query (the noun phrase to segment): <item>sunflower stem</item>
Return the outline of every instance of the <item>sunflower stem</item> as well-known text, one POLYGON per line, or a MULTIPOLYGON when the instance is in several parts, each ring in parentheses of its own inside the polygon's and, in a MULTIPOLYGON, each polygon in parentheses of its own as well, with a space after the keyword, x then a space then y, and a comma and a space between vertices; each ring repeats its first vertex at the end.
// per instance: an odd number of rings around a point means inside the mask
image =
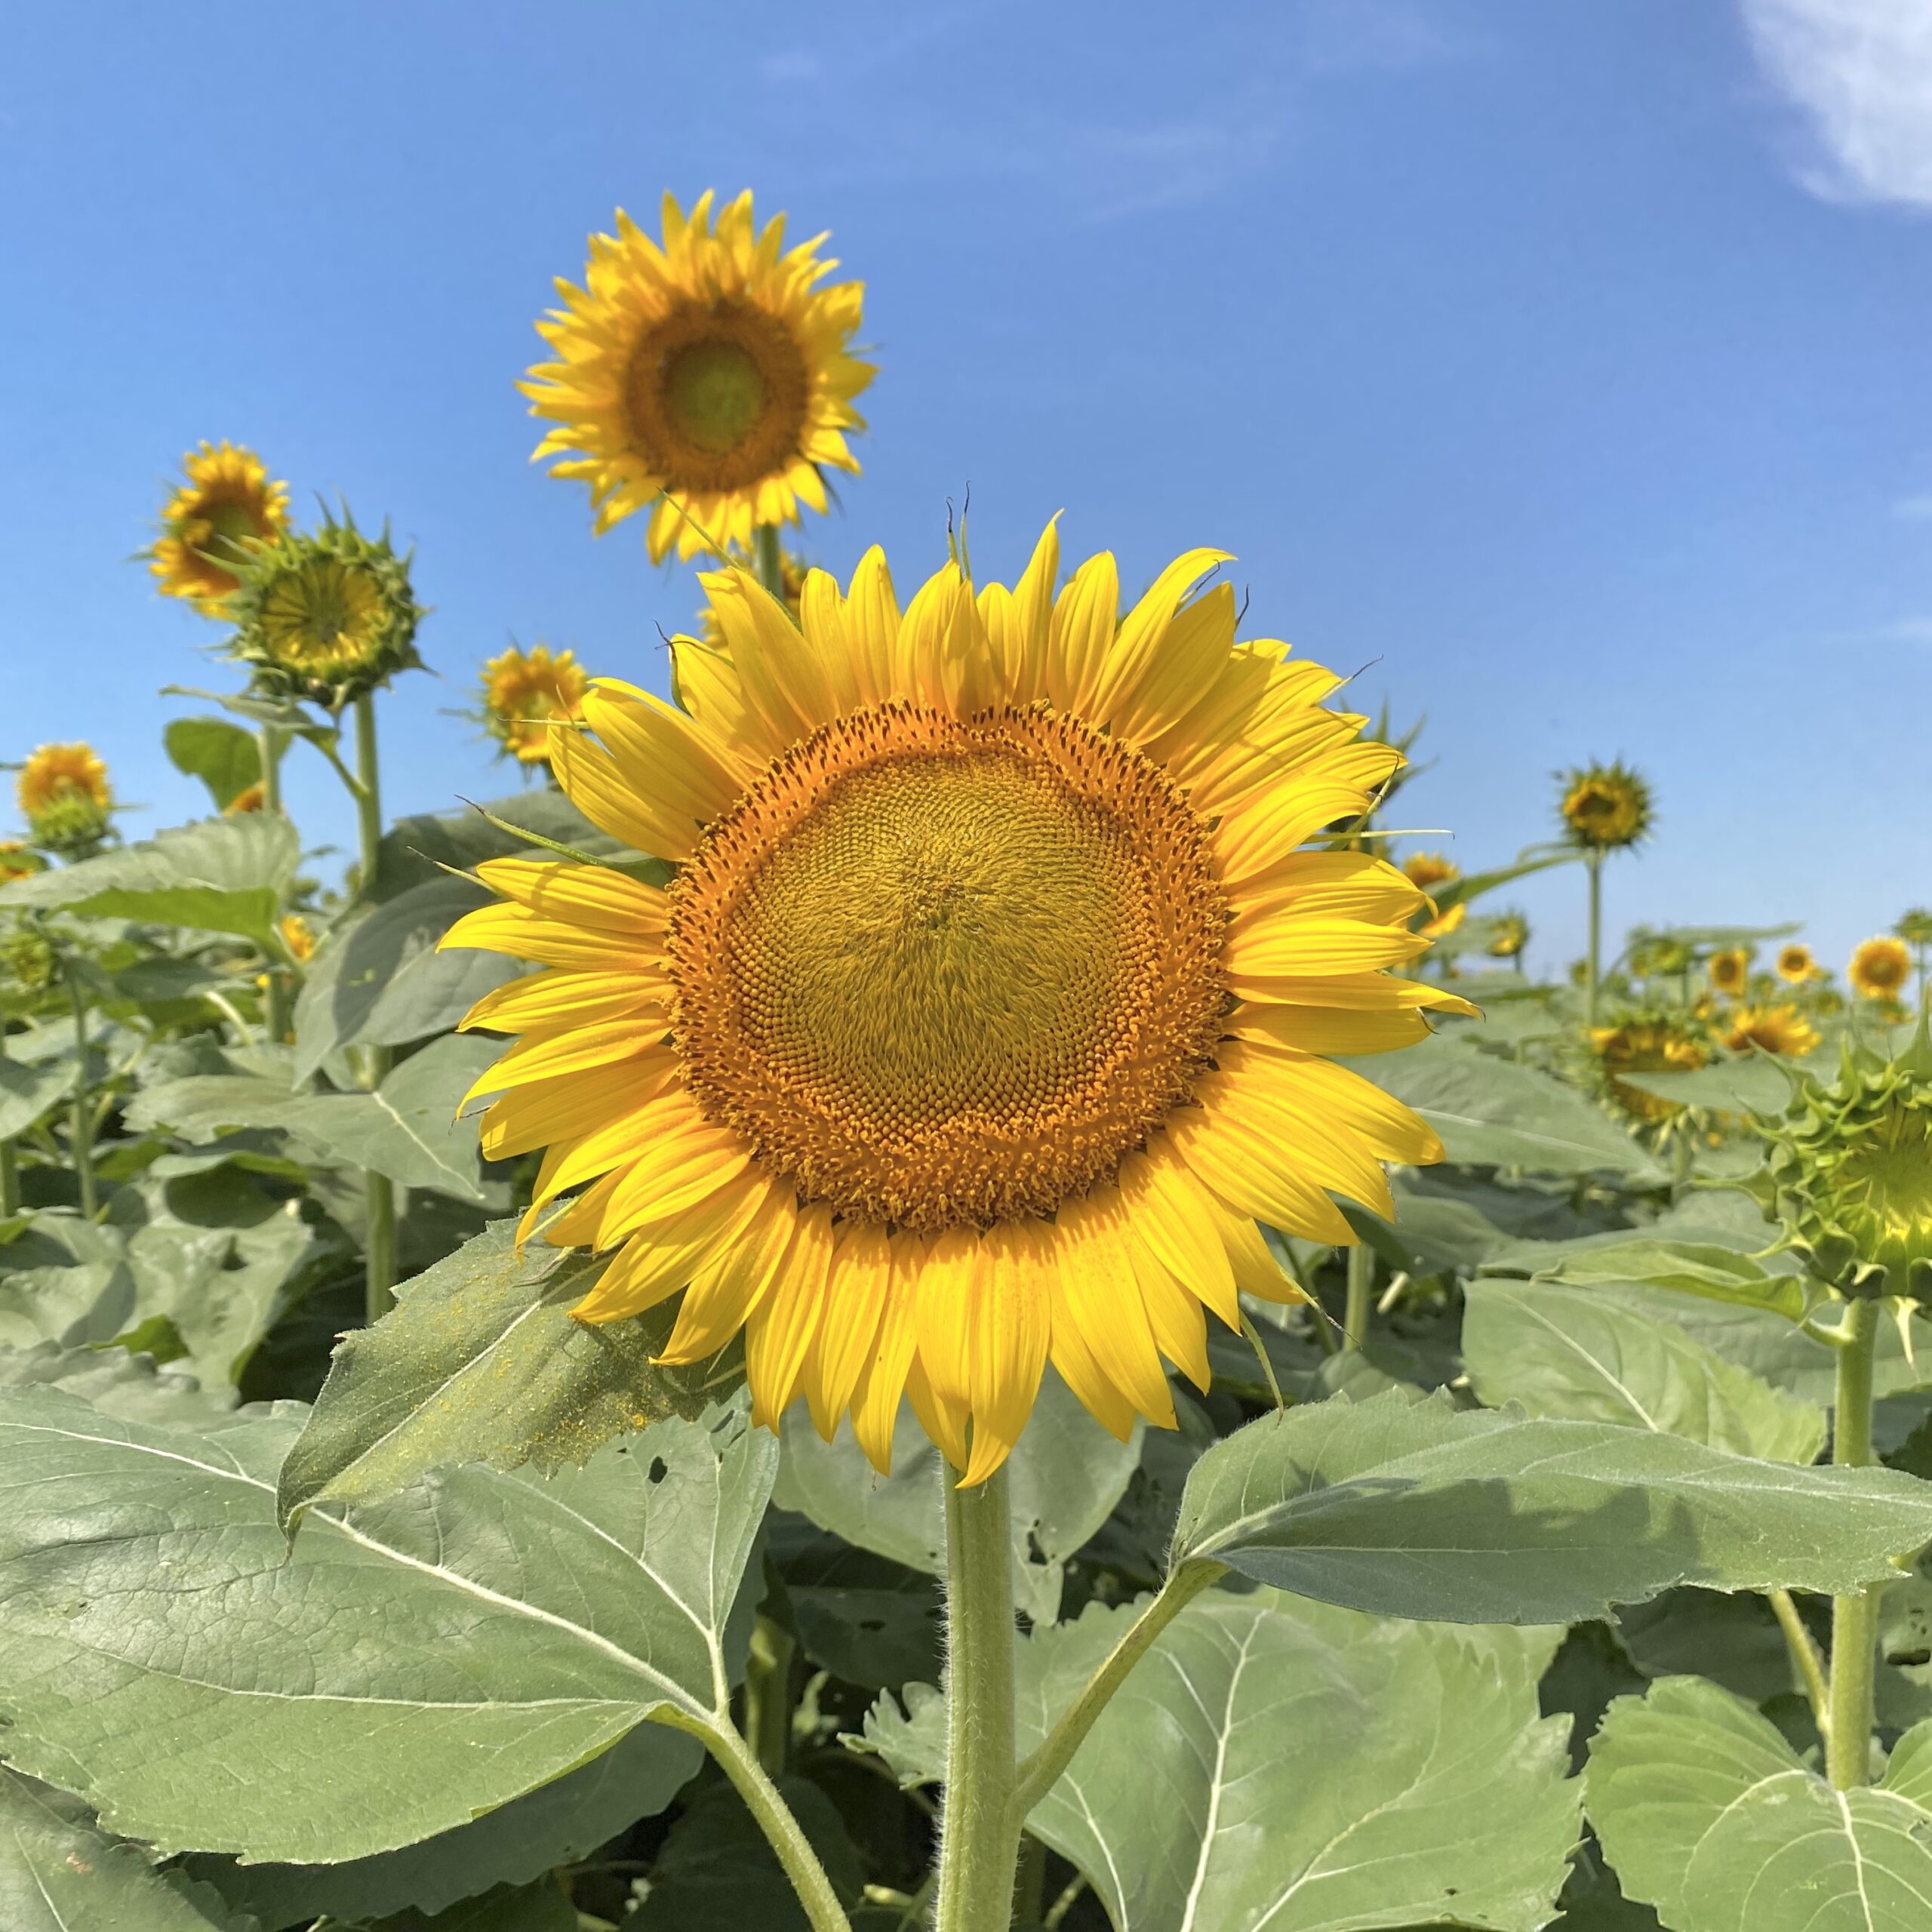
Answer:
POLYGON ((1767 1599, 1783 1634, 1797 1680, 1807 1697, 1821 1738, 1829 1735, 1829 1695, 1823 1656, 1805 1624, 1789 1590, 1778 1589, 1767 1592, 1767 1599))
POLYGON ((781 535, 778 525, 757 525, 753 534, 752 558, 754 574, 761 587, 782 607, 786 604, 783 584, 781 535))
MULTIPOLYGON (((387 1176, 365 1168, 363 1176, 365 1198, 365 1319, 373 1324, 394 1306, 398 1204, 395 1187, 387 1176)), ((359 834, 358 897, 368 897, 377 871, 383 827, 377 740, 373 694, 365 692, 353 700, 357 767, 355 792, 359 834)), ((361 1049, 361 1074, 365 1088, 375 1090, 389 1070, 392 1056, 388 1046, 371 1044, 361 1049)))
MULTIPOLYGON (((17 1214, 21 1205, 17 1155, 13 1138, 0 1139, 0 1220, 17 1214)), ((8 1057, 5 1014, 0 1009, 0 1060, 8 1057)))
POLYGON ((1588 940, 1584 993, 1584 1017, 1586 1027, 1594 1027, 1597 1020, 1601 969, 1601 877, 1603 854, 1594 848, 1586 854, 1588 881, 1588 940))
POLYGON ((70 958, 66 972, 75 1042, 76 1065, 71 1103, 69 1139, 70 1156, 77 1181, 80 1209, 83 1217, 91 1220, 97 1212, 97 1197, 93 1161, 94 1118, 88 1100, 88 1050, 86 1004, 77 967, 70 958))
POLYGON ((1022 1818, 1017 1803, 1014 1684, 1016 1638, 1011 1567, 1011 1528, 1007 1472, 1003 1467, 972 1489, 959 1487, 950 1471, 944 1484, 946 1547, 947 1749, 937 1878, 936 1932, 1004 1932, 1011 1924, 1022 1818))
MULTIPOLYGON (((264 724, 257 729, 257 743, 264 815, 278 817, 285 816, 280 778, 281 761, 286 740, 278 728, 264 724)), ((270 1040, 279 1045, 289 1037, 291 1017, 290 990, 287 966, 271 956, 266 967, 267 1028, 270 1040)), ((284 909, 278 906, 278 918, 284 909)))
POLYGON ((773 1618, 761 1611, 757 1615, 750 1642, 745 1678, 745 1736, 767 1774, 776 1780, 787 1769, 792 1718, 791 1680, 795 1644, 792 1635, 773 1618))
MULTIPOLYGON (((1868 1783, 1875 1700, 1876 1639, 1881 1586, 1834 1598, 1826 1758, 1829 1782, 1841 1790, 1868 1783)), ((1832 1457, 1834 1465, 1863 1468, 1874 1463, 1872 1430, 1874 1353, 1880 1309, 1875 1300, 1861 1299, 1850 1303, 1844 1324, 1848 1343, 1837 1354, 1832 1457)))
POLYGON ((1346 1250, 1346 1288, 1342 1347, 1343 1352, 1362 1349, 1370 1334, 1374 1308, 1374 1254, 1365 1242, 1359 1241, 1346 1250))

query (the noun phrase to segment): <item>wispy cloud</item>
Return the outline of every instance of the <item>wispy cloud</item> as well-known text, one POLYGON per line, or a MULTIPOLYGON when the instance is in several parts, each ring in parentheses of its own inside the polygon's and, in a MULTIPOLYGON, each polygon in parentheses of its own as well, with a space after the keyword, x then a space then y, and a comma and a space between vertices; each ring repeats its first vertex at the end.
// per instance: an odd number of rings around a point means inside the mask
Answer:
POLYGON ((1893 514, 1899 518, 1912 521, 1932 521, 1932 493, 1908 496, 1898 500, 1893 504, 1893 514))
POLYGON ((1900 641, 1932 645, 1932 618, 1918 618, 1902 620, 1886 626, 1881 634, 1887 638, 1900 641))
POLYGON ((1932 209, 1932 5, 1926 0, 1740 0, 1743 17, 1765 72, 1806 112, 1816 145, 1798 166, 1799 179, 1813 192, 1828 199, 1892 203, 1932 209))

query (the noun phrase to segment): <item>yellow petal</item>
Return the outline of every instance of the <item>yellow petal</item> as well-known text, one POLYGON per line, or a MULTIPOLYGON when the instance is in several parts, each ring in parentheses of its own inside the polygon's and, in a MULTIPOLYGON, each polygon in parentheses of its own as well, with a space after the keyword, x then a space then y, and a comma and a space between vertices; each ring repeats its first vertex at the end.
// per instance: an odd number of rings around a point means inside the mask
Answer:
POLYGON ((1016 1444, 1033 1407, 1047 1359, 1052 1325, 1052 1291, 1050 1272, 1042 1264, 1041 1246, 1031 1226, 1005 1222, 995 1226, 981 1239, 968 1329, 967 1371, 972 1417, 971 1456, 964 1479, 967 1485, 977 1484, 1000 1466, 1016 1444))
POLYGON ((501 1160, 592 1131, 615 1108, 643 1100, 660 1091, 678 1075, 679 1063, 669 1049, 660 1049, 629 1060, 514 1088, 491 1104, 481 1118, 481 1142, 485 1158, 501 1160))
POLYGON ((1164 1141, 1156 1141, 1157 1152, 1131 1153, 1121 1166, 1118 1182, 1132 1226, 1156 1257, 1232 1328, 1239 1327, 1238 1301, 1234 1275, 1208 1202, 1185 1165, 1173 1156, 1164 1141))
POLYGON ((746 1375, 752 1392, 754 1423, 774 1429, 796 1390, 801 1370, 825 1312, 827 1275, 832 1248, 830 1210, 818 1203, 800 1214, 798 1231, 776 1278, 746 1324, 746 1375))
POLYGON ((758 1201, 758 1190, 740 1182, 727 1183, 658 1229, 635 1235, 623 1247, 594 1287, 571 1311, 574 1318, 586 1323, 601 1323, 642 1312, 683 1288, 714 1248, 731 1241, 750 1217, 758 1201))
POLYGON ((552 771, 570 801, 599 829, 638 851, 679 863, 692 855, 702 828, 695 817, 675 812, 636 786, 624 768, 608 752, 580 733, 561 731, 552 734, 549 746, 552 771))
POLYGON ((570 924, 586 925, 636 940, 661 939, 668 916, 669 903, 663 891, 610 868, 573 862, 500 859, 484 861, 477 866, 477 875, 492 891, 545 918, 570 924))
POLYGON ((508 983, 479 999, 460 1021, 459 1031, 481 1028, 506 1033, 518 1033, 567 1026, 593 1025, 651 1012, 665 1017, 669 982, 657 975, 552 968, 508 983))
POLYGON ((1120 624, 1117 635, 1111 639, 1083 715, 1096 723, 1118 726, 1165 655, 1176 612, 1190 589, 1220 563, 1230 560, 1230 554, 1207 548, 1188 550, 1168 565, 1120 624))
POLYGON ((814 1425, 825 1440, 832 1440, 839 1417, 848 1408, 862 1373, 872 1359, 879 1325, 888 1297, 891 1265, 888 1238, 883 1226, 860 1223, 844 1228, 833 1252, 828 1276, 826 1318, 820 1324, 817 1345, 804 1371, 805 1388, 814 1425))
POLYGON ((1084 715, 1084 702, 1094 688, 1114 637, 1118 618, 1118 586, 1117 565, 1112 554, 1103 552, 1084 562, 1057 601, 1052 617, 1045 679, 1048 696, 1061 709, 1084 715))
POLYGON ((463 948, 492 951, 543 965, 616 972, 635 968, 638 950, 635 942, 605 931, 540 918, 513 903, 484 906, 459 918, 438 940, 438 950, 463 948))
POLYGON ((1260 1000, 1245 1000, 1224 1022, 1228 1031, 1236 1038, 1269 1041, 1304 1053, 1347 1057, 1370 1055, 1411 1045, 1428 1036, 1430 1030, 1421 1012, 1411 1008, 1379 1012, 1324 1009, 1315 1007, 1278 1004, 1260 1000))
POLYGON ((1203 1306, 1152 1253, 1129 1223, 1128 1246, 1149 1324, 1161 1352, 1204 1393, 1212 1380, 1207 1352, 1207 1333, 1203 1306))
POLYGON ((893 1444, 898 1410, 916 1349, 916 1284, 925 1259, 926 1244, 918 1237, 903 1232, 892 1235, 888 1294, 871 1358, 863 1371, 851 1401, 854 1434, 872 1466, 884 1476, 891 1473, 893 1444))
POLYGON ((964 1407, 940 1396, 933 1388, 921 1358, 915 1352, 909 1364, 905 1385, 906 1394, 928 1436, 939 1447, 955 1472, 963 1469, 969 1460, 967 1432, 969 1417, 964 1407))
POLYGON ((675 1326, 660 1360, 680 1366, 706 1360, 731 1340, 762 1301, 797 1236, 799 1214, 791 1186, 763 1177, 755 1168, 746 1174, 746 1184, 761 1189, 758 1205, 739 1235, 694 1271, 675 1326))
POLYGON ((1332 1245, 1349 1245, 1355 1238, 1348 1224, 1324 1193, 1294 1169, 1288 1157, 1259 1131, 1226 1113, 1211 1115, 1203 1107, 1179 1109, 1165 1124, 1172 1146, 1199 1179, 1234 1208, 1278 1229, 1332 1245))
POLYGON ((1104 1187, 1063 1205, 1060 1213, 1054 1333, 1057 1337, 1062 1321, 1071 1323, 1102 1374, 1148 1420, 1171 1428, 1175 1425, 1171 1397, 1124 1238, 1121 1205, 1117 1190, 1104 1187))

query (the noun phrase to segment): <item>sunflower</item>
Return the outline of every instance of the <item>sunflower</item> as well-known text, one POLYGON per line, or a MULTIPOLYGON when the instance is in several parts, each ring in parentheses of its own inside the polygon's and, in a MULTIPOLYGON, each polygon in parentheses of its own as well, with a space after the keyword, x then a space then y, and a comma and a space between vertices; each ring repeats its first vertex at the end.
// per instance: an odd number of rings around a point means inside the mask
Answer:
POLYGON ((1510 909, 1495 916, 1485 950, 1491 956, 1508 959, 1518 958, 1526 948, 1531 932, 1526 915, 1519 910, 1510 909))
POLYGON ((482 715, 486 730, 509 753, 523 764, 543 764, 551 758, 552 719, 577 720, 589 680, 569 648, 554 655, 540 641, 527 653, 513 645, 484 664, 481 670, 482 715))
POLYGON ((1919 906, 1906 910, 1895 924, 1893 931, 1897 937, 1914 946, 1932 946, 1932 910, 1919 906))
POLYGON ((1792 1004, 1782 1003, 1771 1005, 1739 1008, 1730 1017, 1723 1042, 1732 1052, 1742 1053, 1755 1048, 1780 1056, 1795 1058, 1809 1054, 1819 1044, 1822 1035, 1792 1004))
MULTIPOLYGON (((780 549, 779 574, 783 590, 783 601, 795 622, 801 620, 800 606, 804 580, 812 568, 804 557, 787 546, 780 549)), ((697 614, 697 640, 713 651, 726 649, 725 640, 708 603, 697 614)))
POLYGON ((227 611, 237 627, 228 648, 253 668, 255 684, 269 694, 313 700, 337 713, 349 701, 377 688, 400 670, 420 666, 413 641, 423 610, 414 601, 408 558, 394 553, 386 529, 378 539, 365 538, 345 510, 340 519, 328 516, 313 534, 292 534, 251 552, 227 611))
POLYGON ((1592 1029, 1589 1038, 1610 1095, 1625 1112, 1646 1122, 1664 1121, 1681 1112, 1681 1105, 1631 1084, 1620 1077, 1627 1073, 1692 1072, 1706 1065, 1709 1055, 1704 1044, 1667 1019, 1638 1018, 1617 1026, 1592 1029))
POLYGON ((1604 852, 1635 845, 1648 833, 1654 817, 1650 786, 1638 774, 1619 761, 1574 769, 1561 777, 1560 814, 1571 842, 1585 850, 1604 852))
POLYGON ((18 807, 26 819, 32 844, 71 859, 91 855, 109 835, 113 802, 106 765, 88 744, 79 742, 38 746, 20 768, 16 789, 18 807))
POLYGON ((291 957, 298 963, 306 963, 312 956, 316 946, 314 934, 306 919, 299 913, 291 912, 283 915, 278 923, 277 930, 291 957))
POLYGON ((651 558, 750 546, 755 527, 799 521, 801 502, 821 512, 827 507, 823 469, 858 472, 844 432, 864 427, 851 402, 875 372, 847 347, 861 319, 863 283, 814 286, 838 264, 817 254, 821 237, 785 250, 782 214, 758 229, 747 191, 712 219, 712 195, 707 191, 686 217, 667 195, 661 248, 620 210, 617 236, 592 235, 584 288, 558 281, 564 306, 537 325, 560 359, 535 365, 522 385, 535 415, 553 423, 533 460, 561 457, 552 473, 589 484, 598 534, 633 512, 655 505, 646 537, 651 558))
POLYGON ((869 552, 844 592, 817 571, 804 583, 801 628, 739 568, 703 578, 726 650, 672 641, 681 709, 614 680, 593 683, 583 707, 590 735, 559 734, 555 769, 565 794, 605 832, 676 868, 667 890, 599 864, 497 860, 478 869, 505 903, 467 915, 442 943, 504 952, 548 969, 487 995, 463 1023, 521 1037, 475 1087, 491 1158, 546 1147, 525 1230, 615 1254, 576 1314, 592 1322, 632 1315, 685 1291, 665 1359, 703 1361, 743 1329, 755 1418, 769 1426, 801 1392, 823 1433, 848 1411, 864 1453, 884 1470, 901 1392, 969 1482, 996 1469, 1024 1426, 1048 1361, 1111 1430, 1175 1420, 1161 1356, 1206 1386, 1204 1309, 1236 1323, 1238 1291, 1297 1300, 1257 1222, 1332 1245, 1355 1238, 1332 1195, 1387 1210, 1383 1163, 1438 1160, 1441 1143, 1414 1113, 1324 1056, 1389 1050, 1424 1036, 1427 1008, 1473 1011, 1449 992, 1388 977, 1428 944, 1407 928, 1422 897, 1391 864, 1356 851, 1301 849, 1324 825, 1361 814, 1400 754, 1356 739, 1362 720, 1321 708, 1340 680, 1271 642, 1237 643, 1232 591, 1185 595, 1222 552, 1185 554, 1121 619, 1114 558, 1090 559, 1057 596, 1058 537, 1050 526, 1018 583, 979 589, 949 565, 900 612, 882 554, 869 552))
POLYGON ((1734 998, 1744 990, 1749 977, 1750 954, 1746 948, 1735 947, 1720 951, 1712 955, 1707 964, 1707 973, 1712 986, 1718 992, 1734 998))
POLYGON ((0 841, 0 884, 7 884, 45 869, 45 861, 22 840, 0 841))
POLYGON ((1801 943, 1792 943, 1780 948, 1774 965, 1778 977, 1789 985, 1802 985, 1824 976, 1809 947, 1801 943))
POLYGON ((266 789, 263 782, 256 781, 245 786, 233 796, 223 809, 224 815, 235 817, 259 814, 266 808, 266 789))
POLYGON ((1905 943, 1895 937, 1878 936, 1862 943, 1855 950, 1847 967, 1847 979, 1859 994, 1873 1000, 1895 1001, 1906 984, 1910 968, 1910 955, 1905 943))
MULTIPOLYGON (((1401 870, 1410 882, 1424 894, 1429 894, 1435 887, 1456 881, 1461 877, 1460 868, 1443 855, 1430 853, 1413 854, 1402 862, 1401 870)), ((1434 940, 1457 931, 1466 917, 1467 905, 1459 903, 1438 913, 1432 905, 1424 908, 1426 915, 1417 928, 1423 936, 1434 940)))
POLYGON ((236 571, 253 545, 280 537, 288 525, 287 485, 269 480, 265 466, 253 451, 224 441, 217 446, 205 441, 183 458, 183 481, 162 510, 162 534, 147 555, 162 594, 187 599, 206 614, 220 617, 238 580, 236 571))

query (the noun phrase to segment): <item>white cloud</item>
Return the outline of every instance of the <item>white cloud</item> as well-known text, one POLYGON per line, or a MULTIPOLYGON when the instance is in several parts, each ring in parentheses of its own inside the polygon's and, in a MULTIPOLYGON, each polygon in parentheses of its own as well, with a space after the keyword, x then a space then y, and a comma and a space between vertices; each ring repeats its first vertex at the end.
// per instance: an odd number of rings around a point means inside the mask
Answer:
POLYGON ((1932 5, 1927 0, 1741 0, 1742 12, 1760 60, 1770 78, 1807 112, 1817 152, 1799 168, 1800 177, 1812 191, 1826 198, 1901 204, 1932 209, 1932 5))

